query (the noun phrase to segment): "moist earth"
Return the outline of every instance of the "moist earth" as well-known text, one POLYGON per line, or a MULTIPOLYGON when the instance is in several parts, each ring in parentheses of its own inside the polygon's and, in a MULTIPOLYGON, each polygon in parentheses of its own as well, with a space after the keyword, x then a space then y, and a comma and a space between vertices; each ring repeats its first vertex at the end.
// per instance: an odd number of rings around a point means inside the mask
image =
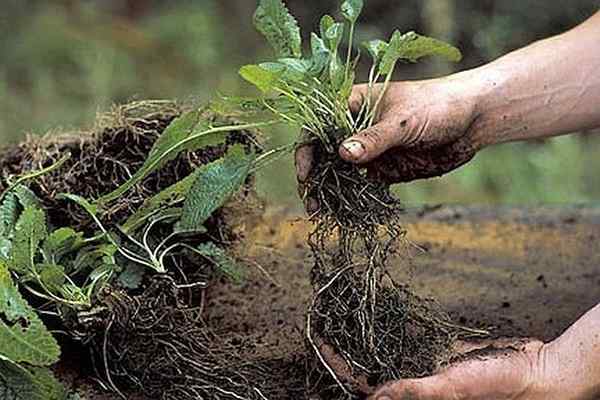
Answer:
MULTIPOLYGON (((598 302, 597 292, 600 285, 600 209, 575 207, 543 208, 442 207, 413 212, 405 218, 408 237, 416 246, 411 246, 414 258, 392 266, 392 276, 399 281, 409 281, 418 295, 436 299, 444 309, 450 312, 455 322, 473 327, 489 329, 494 337, 513 336, 535 337, 548 341, 562 333, 567 327, 598 302)), ((305 239, 312 226, 298 213, 271 209, 248 235, 250 244, 247 277, 241 285, 224 282, 216 284, 207 295, 206 316, 209 324, 223 339, 242 349, 242 357, 262 363, 273 373, 269 387, 274 383, 280 387, 278 400, 306 398, 303 385, 306 374, 305 345, 303 331, 306 310, 312 294, 309 273, 312 265, 305 239)), ((67 356, 58 369, 63 378, 79 387, 91 399, 117 399, 112 395, 100 393, 94 383, 81 374, 80 362, 84 356, 66 351, 67 356)))

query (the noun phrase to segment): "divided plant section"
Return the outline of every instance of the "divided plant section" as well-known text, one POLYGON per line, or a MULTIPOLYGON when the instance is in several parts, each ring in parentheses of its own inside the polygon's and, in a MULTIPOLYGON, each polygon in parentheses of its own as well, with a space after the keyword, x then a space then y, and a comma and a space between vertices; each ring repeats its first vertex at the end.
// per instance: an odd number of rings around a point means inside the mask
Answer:
POLYGON ((212 333, 202 320, 206 287, 219 275, 240 279, 234 256, 238 237, 226 203, 237 202, 235 208, 245 210, 253 194, 251 173, 270 154, 262 152, 252 131, 264 123, 239 124, 200 109, 183 109, 171 102, 139 102, 120 107, 112 114, 104 116, 91 134, 30 139, 18 146, 5 149, 1 159, 0 214, 0 398, 14 400, 63 400, 68 395, 49 369, 61 356, 60 342, 78 341, 90 349, 91 363, 106 387, 125 398, 134 391, 156 399, 249 398, 261 393, 243 372, 250 367, 255 378, 262 371, 237 357, 235 350, 212 333))
POLYGON ((300 28, 281 0, 260 0, 254 23, 275 50, 276 60, 241 68, 241 76, 264 92, 260 98, 226 98, 212 103, 211 109, 184 109, 171 102, 138 102, 123 106, 101 119, 91 134, 31 139, 18 146, 6 149, 0 158, 0 301, 0 397, 7 399, 62 400, 68 396, 49 368, 60 359, 59 341, 77 340, 90 350, 92 364, 105 387, 124 397, 135 391, 154 399, 280 399, 286 392, 281 382, 274 382, 267 364, 244 361, 237 349, 207 327, 203 319, 206 289, 218 274, 240 279, 234 258, 238 238, 232 226, 237 222, 227 217, 227 204, 234 201, 241 211, 252 196, 252 172, 268 164, 274 156, 293 149, 296 142, 264 153, 253 131, 280 121, 301 129, 300 144, 312 144, 316 161, 304 195, 316 200, 319 210, 311 216, 315 227, 308 240, 315 261, 310 278, 315 292, 306 319, 308 393, 330 398, 350 398, 369 395, 377 385, 389 380, 428 375, 449 359, 452 341, 462 332, 434 303, 420 298, 392 280, 387 270, 405 234, 401 221, 402 207, 385 183, 370 179, 361 168, 343 161, 336 152, 342 140, 373 125, 397 64, 435 55, 458 62, 461 53, 451 45, 416 34, 395 32, 389 41, 372 40, 360 47, 372 59, 367 94, 358 113, 350 113, 348 102, 356 77, 359 52, 354 46, 355 27, 363 6, 363 0, 346 0, 341 3, 342 23, 327 15, 320 20, 320 33, 311 33, 309 54, 304 56, 300 28), (349 45, 345 55, 342 49, 345 38, 349 45))
POLYGON ((394 32, 389 41, 373 40, 362 44, 359 49, 353 44, 356 24, 364 5, 362 0, 348 0, 341 3, 341 22, 326 14, 320 21, 320 32, 310 34, 309 54, 304 54, 300 30, 296 21, 281 0, 261 0, 254 17, 255 25, 275 50, 276 60, 242 67, 240 75, 264 93, 259 99, 225 99, 225 103, 237 105, 245 114, 269 112, 279 120, 299 127, 302 133, 299 143, 313 146, 314 166, 305 189, 305 196, 317 201, 317 210, 311 217, 315 227, 308 240, 314 259, 311 277, 314 294, 306 319, 306 337, 312 359, 308 391, 329 398, 364 396, 373 393, 377 386, 387 381, 430 374, 449 359, 451 343, 462 331, 433 302, 416 297, 408 288, 393 281, 388 273, 389 264, 405 234, 401 223, 402 205, 392 194, 387 184, 369 178, 363 169, 341 160, 337 150, 343 140, 375 123, 396 66, 401 62, 415 62, 422 57, 437 56, 456 62, 462 58, 459 50, 443 42, 411 32, 406 33, 394 32), (371 57, 367 94, 358 113, 351 113, 348 105, 361 51, 371 57), (348 44, 346 53, 342 52, 343 42, 348 44))

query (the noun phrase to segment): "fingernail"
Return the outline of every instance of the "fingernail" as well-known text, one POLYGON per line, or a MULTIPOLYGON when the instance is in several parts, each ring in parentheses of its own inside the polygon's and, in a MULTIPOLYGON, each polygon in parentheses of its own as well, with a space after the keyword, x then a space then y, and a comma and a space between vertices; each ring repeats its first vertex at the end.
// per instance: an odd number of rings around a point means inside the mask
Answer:
POLYGON ((384 395, 385 396, 381 396, 376 399, 377 400, 393 400, 389 397, 384 395))
POLYGON ((342 147, 350 156, 352 158, 356 160, 360 159, 364 154, 365 153, 365 149, 362 143, 361 142, 350 140, 352 141, 343 142, 342 147))

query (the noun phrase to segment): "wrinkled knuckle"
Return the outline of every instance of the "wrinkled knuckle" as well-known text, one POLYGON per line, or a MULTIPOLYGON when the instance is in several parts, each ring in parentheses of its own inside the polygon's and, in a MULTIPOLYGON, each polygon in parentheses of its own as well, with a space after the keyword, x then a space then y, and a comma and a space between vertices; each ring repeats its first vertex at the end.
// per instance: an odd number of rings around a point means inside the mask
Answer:
POLYGON ((375 126, 364 132, 362 136, 364 140, 366 145, 371 149, 378 149, 386 145, 386 138, 384 130, 379 126, 375 126))

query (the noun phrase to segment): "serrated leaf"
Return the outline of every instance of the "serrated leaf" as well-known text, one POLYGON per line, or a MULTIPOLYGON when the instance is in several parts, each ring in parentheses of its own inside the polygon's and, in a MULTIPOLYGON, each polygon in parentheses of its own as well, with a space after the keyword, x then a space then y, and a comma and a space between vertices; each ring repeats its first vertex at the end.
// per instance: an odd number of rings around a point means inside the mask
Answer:
POLYGON ((23 185, 16 185, 13 190, 20 203, 23 208, 32 207, 36 207, 41 208, 41 202, 34 192, 27 187, 23 185))
POLYGON ((243 279, 243 274, 232 258, 223 249, 212 242, 206 242, 198 245, 197 249, 198 253, 211 260, 218 271, 236 283, 240 283, 243 279))
POLYGON ((5 196, 0 207, 0 237, 7 239, 12 236, 19 214, 18 200, 13 192, 8 192, 5 196))
POLYGON ((341 6, 341 10, 342 14, 346 19, 352 23, 355 23, 358 19, 361 13, 364 6, 364 0, 344 0, 341 6))
POLYGON ((268 92, 274 89, 277 83, 283 74, 283 66, 280 71, 276 71, 273 69, 266 68, 267 63, 260 65, 249 65, 243 66, 238 73, 248 82, 252 84, 263 92, 268 92))
POLYGON ((61 258, 81 245, 83 241, 83 234, 69 227, 60 228, 49 234, 42 246, 42 251, 47 263, 54 263, 59 262, 61 258))
POLYGON ((289 57, 300 58, 302 49, 300 29, 296 20, 289 12, 282 0, 260 0, 259 5, 254 15, 254 24, 258 31, 263 34, 276 53, 276 57, 289 57))
POLYGON ((65 400, 67 396, 64 388, 61 383, 57 380, 49 369, 43 368, 27 367, 21 366, 9 360, 0 359, 0 398, 3 400, 65 400))
POLYGON ((23 362, 36 366, 48 366, 58 361, 60 353, 58 344, 39 318, 34 310, 22 297, 12 280, 6 265, 0 262, 0 356, 18 363, 23 362))
POLYGON ((405 34, 396 31, 392 36, 388 47, 382 59, 380 66, 380 71, 382 75, 386 75, 392 71, 397 61, 401 59, 411 62, 415 62, 422 57, 431 56, 440 56, 451 62, 457 62, 461 60, 462 56, 459 50, 453 46, 449 44, 439 40, 419 35, 414 32, 409 32, 405 34))
POLYGON ((250 171, 254 160, 254 154, 246 154, 242 145, 231 146, 223 158, 202 166, 184 204, 182 217, 176 227, 177 232, 193 232, 199 229, 203 229, 203 225, 213 212, 219 208, 242 186, 250 171))
POLYGON ((15 228, 15 233, 11 253, 9 267, 20 274, 24 274, 33 269, 35 263, 35 259, 39 251, 39 245, 47 236, 46 218, 43 210, 35 207, 27 207, 20 216, 15 228))
POLYGON ((106 203, 119 197, 149 174, 162 167, 167 162, 174 159, 183 151, 196 151, 205 147, 223 144, 230 132, 245 129, 250 126, 256 126, 260 124, 240 125, 213 125, 207 121, 200 119, 200 111, 193 111, 185 114, 171 123, 154 144, 142 167, 126 182, 116 190, 98 200, 99 203, 106 203))

